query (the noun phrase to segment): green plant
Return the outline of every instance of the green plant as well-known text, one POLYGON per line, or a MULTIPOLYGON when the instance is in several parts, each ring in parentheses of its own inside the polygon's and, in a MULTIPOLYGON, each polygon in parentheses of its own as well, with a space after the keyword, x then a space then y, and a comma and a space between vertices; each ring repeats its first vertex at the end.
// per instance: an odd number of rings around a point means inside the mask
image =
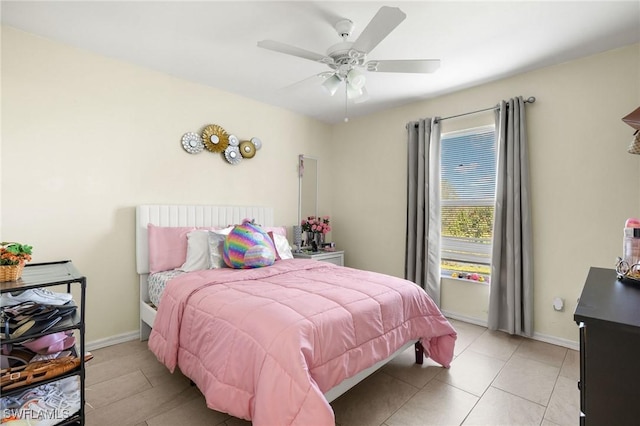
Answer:
POLYGON ((31 260, 32 246, 13 242, 2 242, 0 245, 0 265, 18 265, 27 262, 31 260))
POLYGON ((485 206, 464 206, 460 207, 448 206, 442 207, 442 235, 452 237, 481 238, 491 238, 492 234, 493 218, 493 207, 485 206))

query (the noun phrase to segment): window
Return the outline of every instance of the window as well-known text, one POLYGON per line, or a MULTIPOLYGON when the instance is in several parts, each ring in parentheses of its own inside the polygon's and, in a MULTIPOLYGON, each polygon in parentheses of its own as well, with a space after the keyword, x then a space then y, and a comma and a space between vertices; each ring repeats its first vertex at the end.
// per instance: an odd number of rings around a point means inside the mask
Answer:
POLYGON ((442 236, 441 259, 442 275, 467 278, 488 282, 490 273, 492 231, 496 181, 496 146, 494 125, 443 134, 441 148, 441 232, 442 236))

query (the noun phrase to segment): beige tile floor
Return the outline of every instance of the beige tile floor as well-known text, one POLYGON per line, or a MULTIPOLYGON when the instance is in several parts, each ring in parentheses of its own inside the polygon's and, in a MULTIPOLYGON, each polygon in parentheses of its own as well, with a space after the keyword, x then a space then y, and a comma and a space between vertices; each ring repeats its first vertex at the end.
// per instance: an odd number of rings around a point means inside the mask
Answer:
MULTIPOLYGON (((478 425, 578 425, 579 399, 577 384, 579 372, 579 355, 576 351, 540 342, 489 331, 482 327, 451 320, 459 335, 451 368, 444 369, 428 359, 422 366, 415 365, 411 348, 332 403, 339 426, 478 425)), ((122 425, 149 426, 190 425, 246 426, 250 423, 207 408, 202 396, 181 373, 170 374, 147 348, 146 342, 133 341, 93 351, 94 359, 87 364, 87 426, 122 425)))

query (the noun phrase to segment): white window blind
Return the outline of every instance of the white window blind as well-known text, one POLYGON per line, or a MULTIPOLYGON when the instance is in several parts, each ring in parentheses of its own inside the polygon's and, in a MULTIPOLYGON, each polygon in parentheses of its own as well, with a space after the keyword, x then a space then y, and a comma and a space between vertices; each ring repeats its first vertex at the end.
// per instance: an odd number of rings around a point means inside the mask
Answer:
POLYGON ((441 190, 442 194, 441 217, 442 246, 441 251, 443 274, 457 272, 465 274, 475 272, 488 277, 491 259, 491 244, 496 178, 496 168, 495 131, 494 126, 486 126, 443 134, 441 156, 441 190))

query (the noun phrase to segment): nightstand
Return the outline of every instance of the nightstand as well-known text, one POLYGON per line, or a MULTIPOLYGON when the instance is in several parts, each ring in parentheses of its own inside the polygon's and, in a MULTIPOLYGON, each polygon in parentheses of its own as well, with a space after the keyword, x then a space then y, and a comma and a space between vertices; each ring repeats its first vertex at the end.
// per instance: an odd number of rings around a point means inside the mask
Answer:
POLYGON ((344 251, 319 251, 317 252, 305 251, 298 253, 293 253, 294 258, 308 259, 327 262, 335 264, 339 266, 344 266, 344 251))

